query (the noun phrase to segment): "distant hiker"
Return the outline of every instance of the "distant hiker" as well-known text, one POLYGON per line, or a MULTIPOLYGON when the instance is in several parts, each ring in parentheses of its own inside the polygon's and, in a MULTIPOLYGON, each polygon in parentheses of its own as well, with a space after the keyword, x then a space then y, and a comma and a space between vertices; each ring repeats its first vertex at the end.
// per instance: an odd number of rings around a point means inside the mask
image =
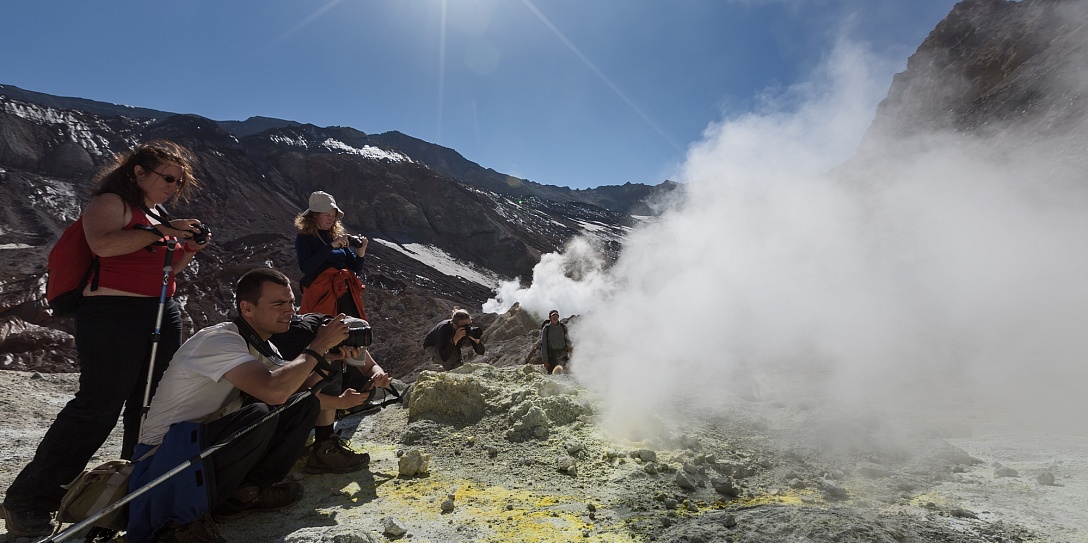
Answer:
POLYGON ((455 308, 452 313, 450 319, 446 319, 437 323, 425 337, 423 346, 433 362, 439 364, 447 371, 454 369, 463 365, 461 349, 465 346, 470 346, 478 356, 484 354, 485 348, 481 339, 482 335, 482 328, 472 325, 472 317, 466 310, 455 308))
MULTIPOLYGON (((330 194, 316 190, 309 197, 307 209, 296 217, 295 225, 298 230, 295 241, 296 255, 303 276, 300 281, 303 294, 300 313, 342 314, 367 320, 362 297, 364 286, 358 276, 362 272, 368 239, 360 236, 349 236, 341 223, 344 214, 330 194)), ((338 364, 335 369, 341 374, 340 378, 329 384, 322 392, 332 396, 340 396, 348 387, 360 391, 369 381, 356 366, 338 364)), ((315 435, 325 437, 332 434, 336 416, 336 409, 325 409, 318 417, 315 435)))
POLYGON ((553 309, 549 314, 549 319, 543 325, 541 331, 541 358, 546 372, 550 374, 561 374, 569 371, 568 365, 569 357, 573 350, 566 324, 560 322, 559 311, 553 309))
POLYGON ((54 532, 53 516, 66 490, 60 487, 71 482, 84 468, 114 428, 123 409, 123 437, 121 458, 131 458, 137 440, 150 363, 150 353, 160 305, 160 296, 165 295, 154 372, 150 379, 153 388, 182 340, 182 318, 174 298, 176 274, 186 267, 196 253, 208 245, 193 241, 202 223, 196 219, 169 219, 158 206, 168 201, 188 200, 200 187, 193 175, 191 151, 174 143, 160 140, 146 143, 115 157, 114 162, 97 175, 98 186, 81 219, 87 245, 97 258, 97 273, 92 273, 75 317, 75 341, 80 367, 80 389, 60 412, 39 445, 32 461, 24 468, 7 490, 2 509, 9 537, 40 537, 54 532), (179 243, 171 255, 171 269, 164 272, 168 241, 179 243))
MULTIPOLYGON (((334 430, 336 416, 339 410, 349 411, 364 404, 375 387, 388 387, 392 380, 375 361, 367 349, 363 349, 360 358, 349 361, 333 361, 333 383, 317 393, 321 408, 315 426, 314 444, 305 464, 305 471, 310 474, 355 472, 369 465, 369 454, 353 451, 334 430), (359 368, 350 375, 361 375, 359 382, 346 383, 345 367, 359 368)), ((294 316, 288 332, 274 334, 269 341, 275 345, 284 358, 290 360, 300 355, 313 339, 320 324, 328 321, 332 316, 318 313, 294 316)))
MULTIPOLYGON (((294 297, 288 277, 277 271, 263 267, 244 274, 236 285, 237 319, 202 329, 180 347, 164 376, 150 408, 135 454, 136 462, 128 487, 133 491, 199 453, 201 449, 254 424, 275 406, 290 402, 302 386, 319 381, 313 372, 322 357, 337 358, 360 356, 360 349, 343 347, 332 353, 328 351, 348 337, 348 328, 342 315, 319 327, 304 353, 289 361, 263 355, 260 350, 276 354, 266 341, 274 334, 288 331, 294 311, 294 297), (242 392, 252 399, 244 405, 242 392)), ((304 495, 300 483, 284 479, 303 451, 304 445, 320 409, 319 399, 307 394, 291 407, 215 452, 201 465, 172 477, 130 503, 127 542, 222 542, 214 523, 235 518, 249 512, 277 510, 294 504, 304 495)))

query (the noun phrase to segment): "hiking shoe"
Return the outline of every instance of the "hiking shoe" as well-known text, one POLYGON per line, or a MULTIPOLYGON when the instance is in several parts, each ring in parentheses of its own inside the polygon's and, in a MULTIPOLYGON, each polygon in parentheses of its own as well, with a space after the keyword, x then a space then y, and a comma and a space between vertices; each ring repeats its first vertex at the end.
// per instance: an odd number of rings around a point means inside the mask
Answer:
POLYGON ((227 543, 225 539, 219 534, 215 523, 210 516, 205 515, 190 523, 183 525, 173 521, 160 531, 155 539, 155 543, 227 543))
POLYGON ((333 434, 330 438, 315 443, 307 459, 304 471, 309 474, 344 473, 354 472, 367 467, 369 463, 370 457, 368 453, 359 453, 351 449, 345 441, 340 439, 338 434, 333 434))
POLYGON ((304 493, 303 486, 296 481, 282 481, 260 490, 255 486, 245 486, 237 490, 222 504, 217 507, 211 514, 216 522, 223 522, 239 518, 249 513, 259 511, 273 511, 283 509, 300 501, 304 493))
POLYGON ((6 506, 0 505, 0 514, 4 517, 7 532, 9 536, 20 537, 39 537, 51 535, 55 531, 56 525, 53 521, 52 512, 44 511, 17 511, 9 510, 6 506))

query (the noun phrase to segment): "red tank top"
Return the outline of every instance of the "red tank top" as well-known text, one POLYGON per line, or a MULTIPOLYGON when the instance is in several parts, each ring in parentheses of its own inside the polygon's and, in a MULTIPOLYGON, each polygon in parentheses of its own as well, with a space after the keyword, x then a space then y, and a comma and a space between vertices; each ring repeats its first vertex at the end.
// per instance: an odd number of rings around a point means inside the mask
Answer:
MULTIPOLYGON (((99 258, 99 275, 98 284, 100 288, 108 288, 130 293, 148 296, 159 296, 163 286, 163 272, 166 246, 152 245, 153 252, 143 248, 129 254, 99 258)), ((132 219, 123 229, 130 230, 137 224, 151 225, 143 211, 133 207, 132 219)), ((171 269, 167 285, 166 296, 172 296, 176 289, 175 276, 171 269)), ((174 265, 185 254, 180 246, 174 251, 173 258, 174 265)))

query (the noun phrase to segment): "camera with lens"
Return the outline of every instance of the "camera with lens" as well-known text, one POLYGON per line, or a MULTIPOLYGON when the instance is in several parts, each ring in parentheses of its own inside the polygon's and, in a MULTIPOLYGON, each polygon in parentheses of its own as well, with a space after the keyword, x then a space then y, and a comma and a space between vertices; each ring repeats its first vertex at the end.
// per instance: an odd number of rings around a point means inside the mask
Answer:
POLYGON ((353 347, 367 347, 371 345, 373 340, 372 330, 368 322, 362 319, 351 317, 345 317, 343 322, 348 325, 348 337, 339 344, 334 347, 334 349, 344 346, 353 347))
POLYGON ((469 324, 463 326, 466 336, 477 339, 481 339, 482 335, 482 330, 480 327, 469 324))
POLYGON ((196 243, 200 245, 206 244, 208 241, 208 237, 211 233, 211 229, 207 225, 202 223, 203 224, 198 225, 198 232, 193 232, 192 240, 196 243))
POLYGON ((361 248, 363 244, 362 242, 363 238, 360 236, 352 236, 347 236, 348 242, 350 247, 356 249, 361 248))

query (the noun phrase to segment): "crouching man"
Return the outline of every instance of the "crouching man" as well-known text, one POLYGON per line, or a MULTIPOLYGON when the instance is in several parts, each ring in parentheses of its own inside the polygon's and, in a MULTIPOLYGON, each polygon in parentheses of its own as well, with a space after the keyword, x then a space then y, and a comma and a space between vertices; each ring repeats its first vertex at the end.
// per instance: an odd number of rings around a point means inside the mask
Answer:
MULTIPOLYGON (((228 441, 204 460, 167 479, 130 503, 127 539, 128 543, 223 542, 214 522, 228 520, 249 512, 278 510, 297 503, 304 493, 300 483, 284 479, 301 454, 321 408, 317 397, 297 392, 306 382, 317 381, 311 375, 317 365, 328 366, 323 356, 347 337, 348 329, 341 315, 320 327, 304 353, 285 362, 266 341, 274 334, 287 331, 294 313, 294 297, 287 276, 268 268, 252 270, 241 277, 236 286, 237 320, 204 328, 184 343, 175 355, 154 396, 133 457, 136 463, 129 485, 131 492, 183 463, 211 445, 228 441), (290 406, 259 423, 277 404, 290 406), (255 425, 253 429, 233 440, 227 437, 255 425), (252 398, 243 405, 241 392, 252 398)), ((359 356, 359 349, 341 348, 334 357, 359 356)))

